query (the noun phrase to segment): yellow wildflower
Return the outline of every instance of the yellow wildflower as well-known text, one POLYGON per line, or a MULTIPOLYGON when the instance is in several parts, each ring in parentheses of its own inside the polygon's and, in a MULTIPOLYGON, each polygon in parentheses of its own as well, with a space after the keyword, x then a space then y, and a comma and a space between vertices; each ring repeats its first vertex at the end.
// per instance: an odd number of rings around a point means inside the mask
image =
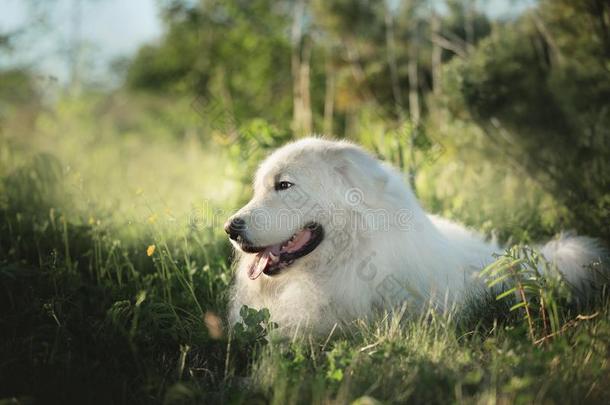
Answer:
POLYGON ((149 257, 153 255, 155 251, 156 247, 154 244, 148 246, 146 252, 149 257))

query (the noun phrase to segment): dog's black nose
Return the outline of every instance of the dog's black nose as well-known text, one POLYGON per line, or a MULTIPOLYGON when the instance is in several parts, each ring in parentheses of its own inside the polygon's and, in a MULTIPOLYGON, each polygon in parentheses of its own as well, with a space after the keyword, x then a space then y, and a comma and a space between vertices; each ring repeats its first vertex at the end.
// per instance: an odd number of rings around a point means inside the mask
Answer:
POLYGON ((230 239, 235 240, 240 236, 242 236, 245 229, 245 221, 238 217, 228 220, 225 224, 224 227, 225 232, 229 235, 230 239))

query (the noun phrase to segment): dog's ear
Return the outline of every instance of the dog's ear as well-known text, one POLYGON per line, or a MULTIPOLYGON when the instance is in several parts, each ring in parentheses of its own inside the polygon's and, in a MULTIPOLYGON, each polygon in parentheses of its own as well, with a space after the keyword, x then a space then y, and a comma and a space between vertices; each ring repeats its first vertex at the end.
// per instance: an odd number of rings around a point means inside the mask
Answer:
POLYGON ((364 151, 351 145, 340 147, 336 152, 335 167, 333 168, 347 188, 346 197, 348 203, 353 205, 362 202, 369 206, 373 206, 382 199, 387 184, 389 180, 389 176, 387 171, 378 160, 364 151))

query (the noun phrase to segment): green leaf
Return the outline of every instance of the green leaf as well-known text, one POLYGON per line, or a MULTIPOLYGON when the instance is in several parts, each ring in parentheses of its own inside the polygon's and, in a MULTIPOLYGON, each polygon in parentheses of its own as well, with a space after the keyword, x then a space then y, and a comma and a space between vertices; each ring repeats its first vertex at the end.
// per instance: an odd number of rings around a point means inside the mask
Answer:
POLYGON ((522 284, 522 286, 521 286, 523 290, 532 292, 533 293, 537 293, 539 292, 539 288, 537 286, 528 284, 522 284))
POLYGON ((336 370, 329 371, 328 376, 330 380, 339 381, 341 381, 343 378, 343 371, 340 369, 334 369, 336 370))
POLYGON ((509 310, 509 311, 513 311, 519 308, 527 306, 525 301, 522 301, 512 306, 509 310))
POLYGON ((500 294, 496 297, 497 302, 498 301, 512 294, 517 291, 516 287, 514 287, 500 294))
POLYGON ((516 259, 507 264, 507 267, 511 267, 511 268, 521 264, 525 261, 523 258, 519 258, 517 259, 516 259))
POLYGON ((503 257, 502 259, 499 259, 485 267, 479 274, 479 277, 482 277, 487 274, 490 273, 497 268, 503 265, 504 263, 503 257))
POLYGON ((506 274, 504 275, 499 277, 492 281, 488 283, 488 287, 490 288, 499 283, 503 281, 511 276, 511 274, 506 274))

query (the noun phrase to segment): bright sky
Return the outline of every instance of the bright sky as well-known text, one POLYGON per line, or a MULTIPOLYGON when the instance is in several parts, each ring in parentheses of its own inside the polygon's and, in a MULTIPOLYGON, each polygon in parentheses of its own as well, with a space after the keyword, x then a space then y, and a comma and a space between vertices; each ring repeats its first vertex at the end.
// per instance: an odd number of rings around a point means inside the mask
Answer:
MULTIPOLYGON (((119 57, 129 57, 143 44, 159 38, 162 33, 162 25, 158 15, 158 8, 155 0, 82 0, 82 16, 81 29, 84 45, 83 60, 88 72, 93 72, 93 76, 100 80, 104 80, 109 62, 119 57)), ((74 0, 46 0, 38 2, 50 11, 48 28, 41 28, 41 33, 31 35, 38 41, 30 45, 31 41, 23 41, 29 45, 27 50, 19 48, 6 60, 0 60, 0 66, 26 63, 34 65, 43 73, 55 76, 62 82, 67 80, 68 72, 66 51, 69 47, 72 30, 72 7, 74 0)), ((28 25, 36 24, 35 17, 37 10, 31 8, 33 3, 26 0, 0 0, 0 32, 10 31, 28 25)))
MULTIPOLYGON (((82 55, 88 78, 100 81, 108 80, 108 66, 111 61, 119 57, 129 57, 143 44, 154 41, 162 35, 162 25, 158 15, 157 0, 80 0, 82 4, 82 36, 86 46, 82 55)), ((50 11, 50 26, 43 31, 44 35, 32 35, 37 41, 23 41, 29 45, 27 49, 19 48, 8 59, 0 60, 0 67, 9 65, 22 64, 34 65, 42 74, 55 76, 62 82, 66 82, 69 72, 66 51, 69 47, 72 29, 71 24, 72 6, 77 0, 45 0, 36 2, 29 0, 0 0, 0 32, 11 31, 25 25, 29 27, 37 25, 34 16, 37 10, 32 8, 32 4, 41 4, 50 11)), ((484 7, 491 15, 498 16, 517 12, 532 4, 536 0, 478 0, 479 5, 484 7)))

